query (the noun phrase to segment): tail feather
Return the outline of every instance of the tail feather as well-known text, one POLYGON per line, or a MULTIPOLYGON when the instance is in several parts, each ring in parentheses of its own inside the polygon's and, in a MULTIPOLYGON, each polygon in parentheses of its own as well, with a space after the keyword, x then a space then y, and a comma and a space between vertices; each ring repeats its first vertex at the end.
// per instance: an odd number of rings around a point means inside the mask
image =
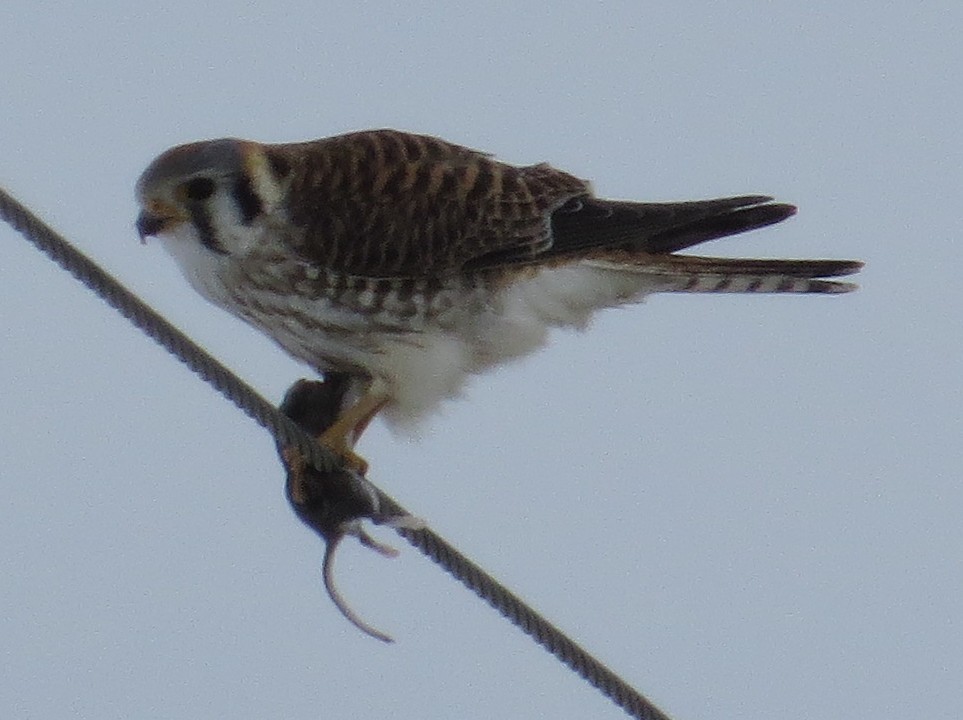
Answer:
POLYGON ((575 198, 552 215, 553 245, 547 254, 564 263, 577 256, 590 265, 618 272, 645 276, 644 285, 663 292, 752 293, 842 293, 857 289, 855 284, 825 279, 856 273, 863 265, 858 261, 817 259, 735 259, 680 255, 676 253, 701 243, 775 224, 796 213, 795 206, 773 202, 771 197, 753 195, 712 200, 671 203, 646 203, 615 201, 587 197, 575 198))
POLYGON ((657 256, 621 254, 617 257, 588 261, 591 265, 619 272, 643 275, 663 292, 710 293, 845 293, 857 289, 857 284, 824 279, 852 274, 862 267, 862 262, 837 260, 755 259, 737 259, 676 255, 657 256))
POLYGON ((622 302, 654 292, 805 293, 842 293, 857 289, 855 284, 824 279, 855 273, 863 266, 861 262, 845 260, 734 259, 679 255, 675 253, 702 243, 775 224, 795 214, 795 206, 774 202, 770 196, 754 195, 686 202, 656 203, 607 200, 584 195, 570 199, 551 214, 551 245, 537 253, 509 251, 485 255, 465 267, 469 269, 535 263, 548 267, 585 266, 603 270, 615 296, 606 302, 622 302))

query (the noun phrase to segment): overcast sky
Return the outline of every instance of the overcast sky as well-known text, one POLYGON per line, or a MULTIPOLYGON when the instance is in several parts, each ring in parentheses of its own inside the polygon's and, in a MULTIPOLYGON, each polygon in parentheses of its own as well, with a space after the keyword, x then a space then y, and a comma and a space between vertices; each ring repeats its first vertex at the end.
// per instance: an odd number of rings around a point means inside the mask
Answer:
MULTIPOLYGON (((843 297, 654 297, 643 306, 603 314, 585 334, 561 334, 538 356, 479 379, 413 442, 373 425, 360 448, 372 464, 370 477, 680 720, 731 718, 958 718, 963 698, 963 448, 961 243, 963 6, 956 2, 671 3, 661 10, 636 2, 370 4, 184 2, 53 4, 7 0, 0 11, 0 182, 272 400, 308 370, 191 291, 158 243, 137 243, 133 183, 155 154, 176 143, 222 135, 287 142, 382 125, 438 135, 518 163, 546 161, 592 181, 601 196, 664 201, 762 192, 799 205, 800 215, 779 226, 714 245, 719 254, 864 259, 861 291, 843 297)), ((377 534, 404 550, 394 561, 346 543, 337 568, 342 590, 365 619, 396 636, 392 647, 363 636, 340 617, 320 589, 321 544, 287 508, 273 442, 258 427, 4 225, 0 246, 0 709, 3 718, 499 718, 619 718, 622 713, 388 530, 377 534)))

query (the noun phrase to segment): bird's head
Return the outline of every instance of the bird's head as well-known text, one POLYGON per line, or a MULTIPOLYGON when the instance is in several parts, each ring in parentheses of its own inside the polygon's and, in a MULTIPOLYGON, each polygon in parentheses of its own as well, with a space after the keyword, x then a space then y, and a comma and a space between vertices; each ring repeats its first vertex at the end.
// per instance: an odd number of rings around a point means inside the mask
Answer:
POLYGON ((290 169, 277 159, 269 158, 266 146, 253 142, 230 138, 197 142, 172 148, 156 158, 137 181, 136 194, 141 209, 135 225, 143 242, 149 236, 161 237, 175 255, 184 250, 179 244, 192 244, 216 255, 245 255, 260 234, 261 220, 275 209, 281 198, 283 177, 290 169))

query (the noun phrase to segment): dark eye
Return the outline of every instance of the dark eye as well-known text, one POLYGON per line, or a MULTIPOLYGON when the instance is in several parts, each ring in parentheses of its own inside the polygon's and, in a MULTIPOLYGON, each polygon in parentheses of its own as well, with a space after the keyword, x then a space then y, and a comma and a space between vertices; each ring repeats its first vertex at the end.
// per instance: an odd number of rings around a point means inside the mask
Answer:
POLYGON ((211 197, 214 192, 215 184, 210 178, 204 177, 196 177, 186 182, 184 186, 184 192, 187 199, 194 201, 202 201, 211 197))

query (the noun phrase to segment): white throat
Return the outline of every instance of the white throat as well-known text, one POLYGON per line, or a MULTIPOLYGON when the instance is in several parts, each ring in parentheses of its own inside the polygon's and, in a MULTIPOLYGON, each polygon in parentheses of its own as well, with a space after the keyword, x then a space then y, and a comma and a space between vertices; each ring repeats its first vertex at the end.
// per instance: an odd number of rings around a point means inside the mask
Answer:
POLYGON ((177 225, 174 229, 158 234, 157 238, 165 249, 174 259, 184 276, 193 288, 209 301, 224 307, 228 299, 223 279, 223 275, 232 261, 230 256, 216 253, 203 245, 197 232, 192 224, 185 222, 177 225))

